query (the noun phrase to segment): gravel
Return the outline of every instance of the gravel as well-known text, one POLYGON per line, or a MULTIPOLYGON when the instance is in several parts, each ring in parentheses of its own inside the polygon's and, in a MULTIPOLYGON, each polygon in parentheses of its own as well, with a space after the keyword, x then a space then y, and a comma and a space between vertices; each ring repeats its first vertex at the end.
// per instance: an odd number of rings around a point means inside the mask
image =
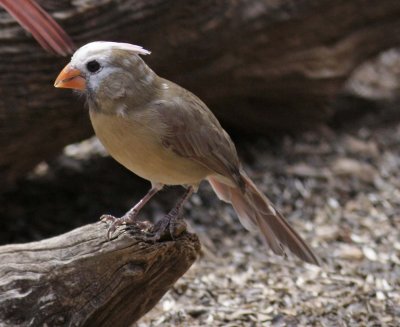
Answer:
MULTIPOLYGON (((208 185, 204 184, 186 207, 186 218, 191 227, 199 236, 203 245, 203 254, 192 267, 148 314, 137 323, 137 327, 164 326, 400 326, 400 123, 380 126, 343 128, 335 131, 325 127, 317 131, 267 140, 263 139, 240 140, 238 146, 241 157, 245 159, 245 168, 258 186, 268 195, 296 229, 308 242, 322 260, 323 266, 319 268, 301 262, 293 256, 286 258, 277 257, 264 247, 257 235, 250 234, 241 227, 231 207, 218 201, 208 185)), ((58 234, 83 224, 97 220, 101 213, 121 214, 143 194, 148 186, 106 157, 94 140, 70 147, 55 161, 39 165, 28 179, 20 182, 17 189, 3 194, 0 200, 0 207, 4 209, 0 236, 1 243, 29 241, 58 234)), ((160 218, 176 199, 180 188, 169 188, 146 208, 142 216, 160 218)))

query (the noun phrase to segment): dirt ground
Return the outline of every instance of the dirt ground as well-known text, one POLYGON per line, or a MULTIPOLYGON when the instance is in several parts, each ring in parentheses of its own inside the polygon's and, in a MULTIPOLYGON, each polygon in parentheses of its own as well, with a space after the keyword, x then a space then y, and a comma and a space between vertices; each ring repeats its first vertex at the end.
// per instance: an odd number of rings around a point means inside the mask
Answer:
MULTIPOLYGON (((248 173, 308 242, 323 261, 322 269, 305 264, 290 255, 287 259, 275 256, 263 246, 258 237, 247 232, 241 227, 231 207, 218 201, 208 185, 204 184, 186 207, 186 218, 203 243, 203 255, 164 297, 157 306, 137 323, 137 327, 164 326, 400 326, 400 122, 367 127, 348 126, 335 131, 325 128, 295 136, 287 136, 274 139, 241 140, 238 144, 239 152, 248 173)), ((106 157, 94 141, 87 141, 77 146, 68 146, 64 155, 53 162, 40 164, 27 180, 21 181, 16 189, 0 196, 0 208, 4 210, 0 224, 0 240, 2 244, 35 240, 59 234, 86 223, 96 221, 102 213, 121 214, 144 194, 148 185, 106 157)), ((172 204, 181 189, 168 188, 144 210, 143 216, 159 219, 172 204)))

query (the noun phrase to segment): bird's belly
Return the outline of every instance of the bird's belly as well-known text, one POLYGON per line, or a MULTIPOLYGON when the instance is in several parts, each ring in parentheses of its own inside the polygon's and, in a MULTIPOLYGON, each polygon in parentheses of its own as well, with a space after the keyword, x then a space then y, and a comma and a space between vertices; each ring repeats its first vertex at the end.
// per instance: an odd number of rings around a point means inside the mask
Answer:
POLYGON ((144 124, 137 122, 133 120, 117 116, 91 112, 90 116, 96 135, 112 157, 128 169, 141 177, 153 182, 169 185, 196 185, 210 174, 209 170, 194 161, 179 156, 162 145, 160 138, 155 131, 144 124))

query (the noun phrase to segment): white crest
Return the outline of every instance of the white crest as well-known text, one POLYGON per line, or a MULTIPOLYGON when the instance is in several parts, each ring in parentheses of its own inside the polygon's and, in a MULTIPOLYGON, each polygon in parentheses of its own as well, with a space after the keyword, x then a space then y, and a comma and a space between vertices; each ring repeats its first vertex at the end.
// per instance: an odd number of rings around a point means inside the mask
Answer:
POLYGON ((87 44, 78 49, 73 56, 72 59, 77 58, 86 58, 90 55, 96 53, 109 51, 114 49, 118 49, 128 51, 134 54, 143 55, 149 55, 151 52, 147 50, 140 46, 127 43, 123 43, 104 41, 96 41, 87 44))

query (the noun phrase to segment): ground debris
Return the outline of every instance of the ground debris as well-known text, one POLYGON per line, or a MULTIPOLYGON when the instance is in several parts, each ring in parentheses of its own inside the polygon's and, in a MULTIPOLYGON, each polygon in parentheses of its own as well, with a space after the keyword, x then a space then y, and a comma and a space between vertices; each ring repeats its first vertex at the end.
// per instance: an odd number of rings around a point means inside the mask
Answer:
POLYGON ((394 326, 400 325, 400 193, 400 125, 370 131, 360 130, 339 132, 334 138, 308 133, 297 139, 288 138, 272 153, 265 150, 269 145, 265 140, 253 145, 245 144, 257 164, 246 167, 262 190, 281 208, 294 226, 308 241, 322 259, 324 267, 320 268, 301 263, 292 256, 287 260, 275 256, 265 249, 257 237, 243 230, 236 220, 218 219, 221 215, 227 217, 233 214, 231 208, 213 200, 211 190, 205 186, 200 194, 202 202, 214 207, 211 217, 207 208, 196 206, 191 208, 195 228, 206 229, 207 237, 213 244, 214 258, 211 262, 207 256, 198 261, 167 295, 158 306, 138 323, 139 327, 156 326, 155 322, 160 316, 164 318, 162 326, 394 326), (174 306, 165 312, 162 303, 174 299, 174 306))
MULTIPOLYGON (((322 260, 322 268, 304 264, 291 256, 287 259, 277 257, 265 248, 257 236, 245 231, 239 223, 231 207, 219 201, 206 183, 202 184, 199 192, 186 207, 185 217, 203 242, 203 256, 159 303, 137 323, 136 327, 173 326, 325 326, 400 326, 400 123, 387 126, 319 132, 308 132, 296 137, 288 137, 270 142, 264 139, 240 142, 237 149, 249 160, 243 164, 247 172, 283 213, 294 227, 308 242, 322 260)), ((89 142, 85 142, 83 155, 76 146, 69 147, 62 158, 55 163, 42 164, 17 192, 5 194, 0 200, 0 207, 5 209, 2 230, 3 242, 27 241, 61 233, 85 223, 96 221, 102 213, 121 214, 145 193, 148 185, 144 183, 141 188, 133 175, 110 160, 98 149, 99 159, 88 159, 89 142)), ((171 207, 179 194, 176 189, 168 188, 144 208, 141 218, 154 217, 159 220, 171 207)))

